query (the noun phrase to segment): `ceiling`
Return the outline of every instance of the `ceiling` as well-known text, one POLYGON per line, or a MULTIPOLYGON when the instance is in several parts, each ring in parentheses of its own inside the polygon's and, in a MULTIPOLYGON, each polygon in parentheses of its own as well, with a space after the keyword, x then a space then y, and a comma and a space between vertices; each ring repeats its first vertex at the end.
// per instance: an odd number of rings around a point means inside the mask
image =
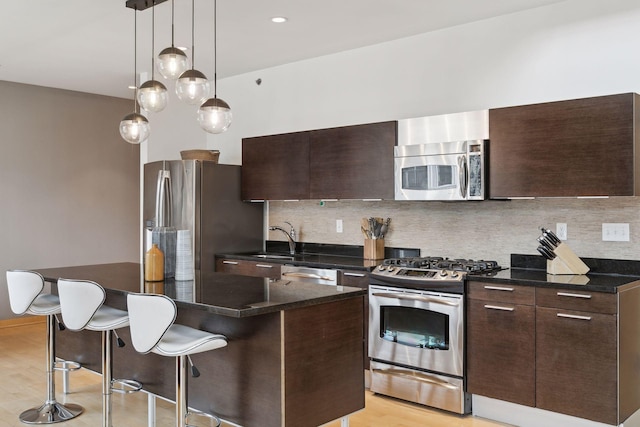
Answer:
MULTIPOLYGON (((563 0, 293 0, 219 0, 217 6, 218 18, 217 43, 218 79, 315 57, 330 54, 555 3, 563 0), (290 20, 283 24, 274 24, 269 19, 275 16, 286 16, 290 20)), ((132 91, 126 87, 133 83, 134 31, 134 11, 125 7, 125 0, 38 0, 36 8, 33 1, 0 0, 3 9, 0 18, 0 80, 24 83, 119 97, 132 98, 132 91)), ((213 78, 213 0, 195 0, 195 68, 213 78)), ((137 13, 138 31, 138 72, 150 72, 152 8, 137 13)), ((175 0, 175 46, 191 47, 191 1, 175 0)), ((171 44, 171 0, 157 5, 155 13, 155 53, 171 44)), ((156 79, 163 79, 156 72, 156 79)))

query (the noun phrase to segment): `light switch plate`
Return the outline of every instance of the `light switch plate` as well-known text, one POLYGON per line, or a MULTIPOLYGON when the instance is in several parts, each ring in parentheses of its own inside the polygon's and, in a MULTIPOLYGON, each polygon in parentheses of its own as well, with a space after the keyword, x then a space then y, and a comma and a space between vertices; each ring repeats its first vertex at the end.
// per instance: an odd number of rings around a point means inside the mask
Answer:
POLYGON ((567 224, 565 223, 557 223, 556 226, 556 234, 560 240, 566 241, 568 237, 568 233, 567 224))
POLYGON ((341 219, 337 219, 336 222, 336 232, 338 233, 342 233, 343 231, 343 221, 341 219))
POLYGON ((630 241, 629 223, 602 223, 602 241, 630 241))

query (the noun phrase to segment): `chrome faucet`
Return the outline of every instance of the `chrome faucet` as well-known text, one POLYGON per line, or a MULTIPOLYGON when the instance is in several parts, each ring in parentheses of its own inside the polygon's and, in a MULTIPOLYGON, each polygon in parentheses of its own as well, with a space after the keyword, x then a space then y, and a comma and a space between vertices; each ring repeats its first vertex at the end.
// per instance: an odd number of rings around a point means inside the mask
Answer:
POLYGON ((283 228, 279 226, 269 226, 269 230, 278 230, 285 234, 288 241, 290 254, 293 256, 295 255, 295 251, 296 241, 295 243, 296 234, 295 229, 290 222, 284 222, 290 226, 290 231, 288 232, 283 228))

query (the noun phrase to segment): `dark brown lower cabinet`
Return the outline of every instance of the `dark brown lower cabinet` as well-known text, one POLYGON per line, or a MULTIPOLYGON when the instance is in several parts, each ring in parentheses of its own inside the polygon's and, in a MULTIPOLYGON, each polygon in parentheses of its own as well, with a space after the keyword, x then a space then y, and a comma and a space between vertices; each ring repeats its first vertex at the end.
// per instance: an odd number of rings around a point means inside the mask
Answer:
POLYGON ((274 279, 280 278, 281 272, 281 265, 267 262, 260 262, 235 259, 225 259, 221 258, 216 260, 216 272, 220 272, 234 274, 257 277, 266 277, 274 279))
POLYGON ((468 357, 467 370, 468 376, 467 387, 469 392, 493 398, 529 406, 535 406, 535 310, 533 306, 489 302, 478 300, 470 300, 468 304, 468 357))
POLYGON ((640 408, 640 289, 640 281, 619 287, 614 293, 588 291, 583 288, 557 288, 514 285, 510 283, 493 283, 469 282, 467 297, 467 354, 468 392, 611 425, 620 425, 640 408))
POLYGON ((536 311, 536 388, 537 394, 536 407, 614 425, 618 425, 617 408, 617 315, 572 311, 554 308, 538 307, 536 311))

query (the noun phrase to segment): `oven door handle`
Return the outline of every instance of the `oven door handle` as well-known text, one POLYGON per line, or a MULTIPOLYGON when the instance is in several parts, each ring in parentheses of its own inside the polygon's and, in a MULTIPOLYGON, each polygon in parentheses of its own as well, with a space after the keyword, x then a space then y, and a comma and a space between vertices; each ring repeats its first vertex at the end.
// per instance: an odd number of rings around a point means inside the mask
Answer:
POLYGON ((401 294, 395 293, 373 293, 372 296, 395 299, 404 300, 408 300, 424 302, 429 302, 451 306, 458 306, 460 303, 445 300, 437 298, 420 295, 401 294))
POLYGON ((392 376, 414 380, 426 383, 432 384, 454 390, 458 389, 458 387, 447 382, 415 371, 410 372, 400 369, 373 369, 373 373, 378 373, 384 375, 392 376))

